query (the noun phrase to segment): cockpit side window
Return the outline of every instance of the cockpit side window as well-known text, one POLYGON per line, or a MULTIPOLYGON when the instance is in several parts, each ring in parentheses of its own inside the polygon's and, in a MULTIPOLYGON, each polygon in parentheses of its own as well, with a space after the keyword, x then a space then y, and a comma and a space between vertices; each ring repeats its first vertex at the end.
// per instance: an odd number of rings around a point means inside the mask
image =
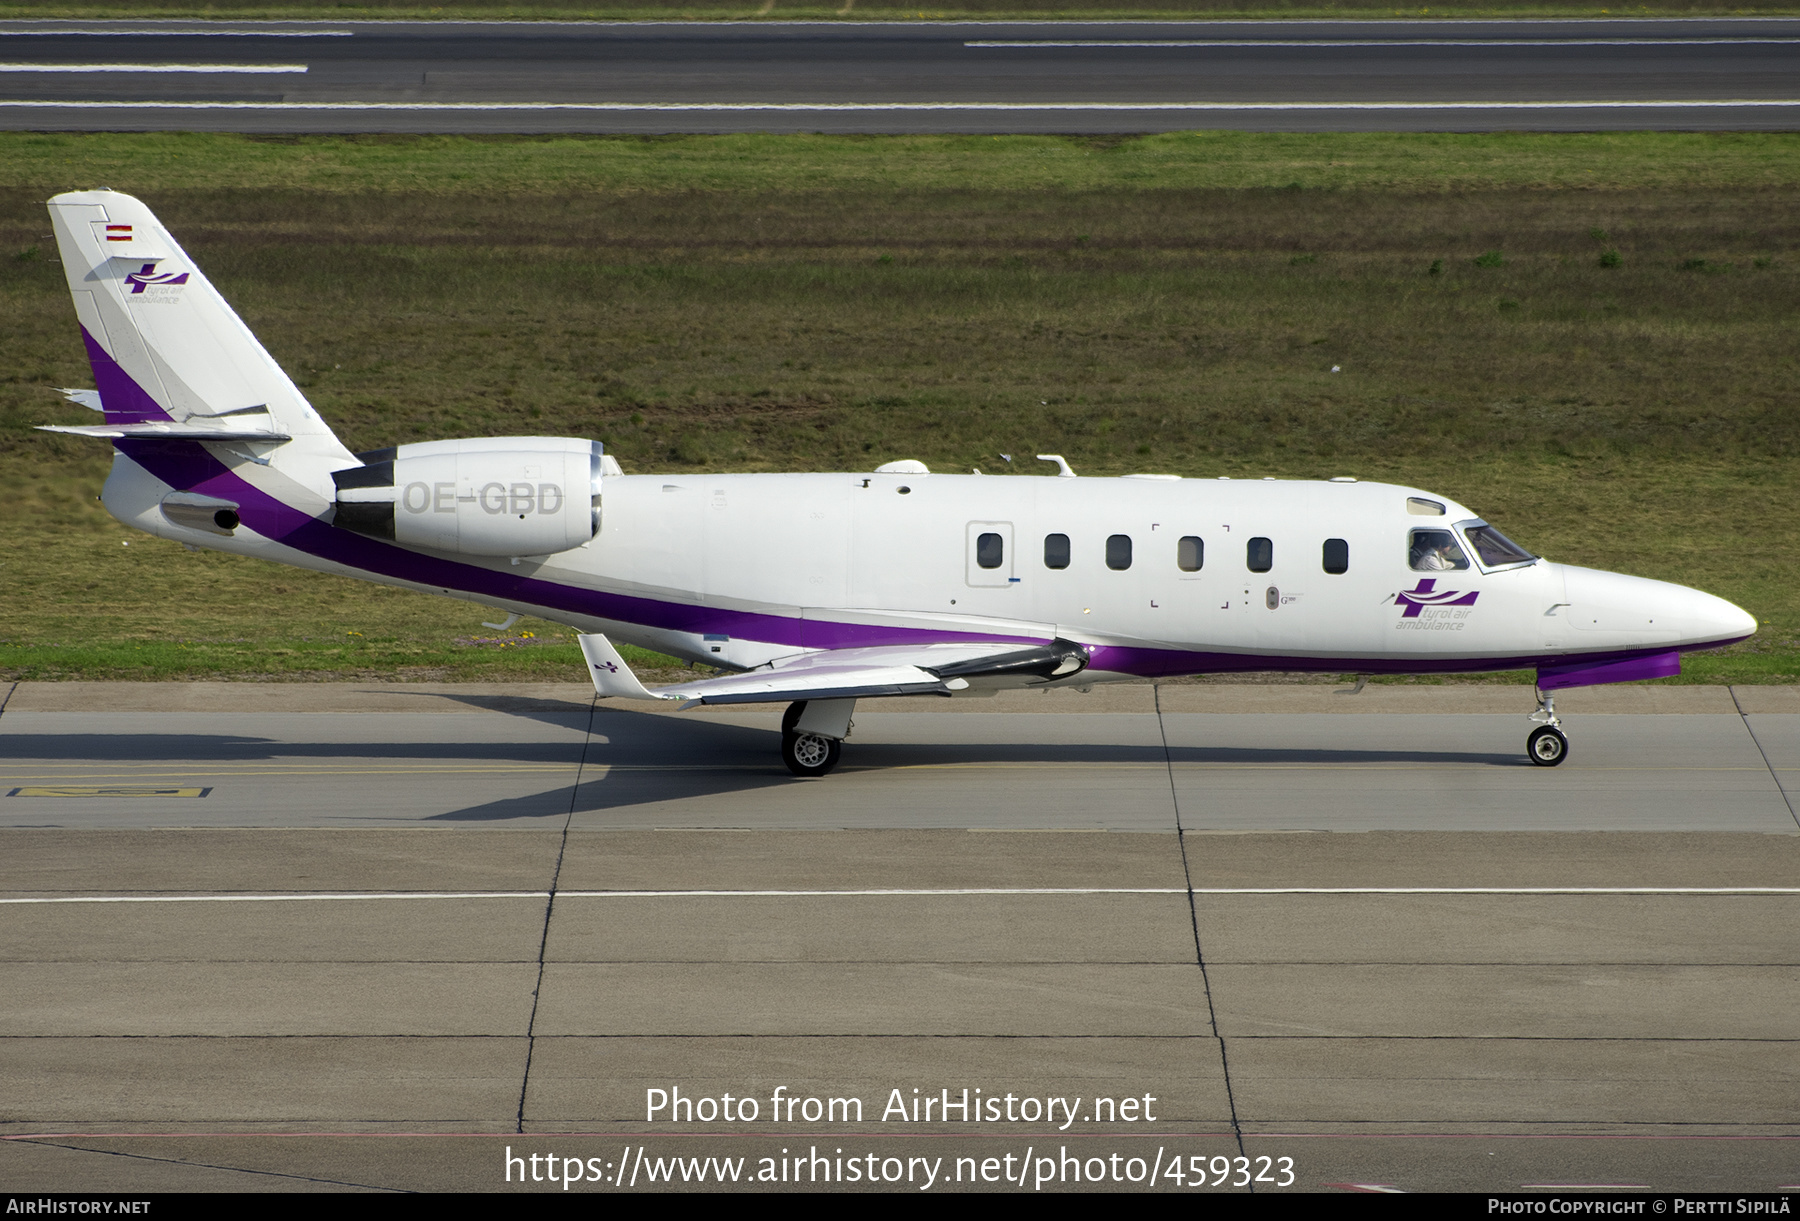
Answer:
POLYGON ((1474 549, 1481 563, 1489 568, 1528 562, 1537 558, 1507 538, 1491 526, 1481 524, 1464 528, 1464 536, 1474 549))
POLYGON ((1467 556, 1450 531, 1421 529, 1410 531, 1409 564, 1414 571, 1426 572, 1467 570, 1470 565, 1467 556))

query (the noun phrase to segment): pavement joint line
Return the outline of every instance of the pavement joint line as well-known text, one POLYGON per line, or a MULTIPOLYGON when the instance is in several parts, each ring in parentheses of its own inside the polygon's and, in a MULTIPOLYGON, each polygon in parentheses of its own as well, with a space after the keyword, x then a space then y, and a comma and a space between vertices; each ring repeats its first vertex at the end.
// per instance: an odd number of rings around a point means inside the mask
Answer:
MULTIPOLYGON (((1483 1131, 1446 1133, 1411 1131, 1251 1131, 1246 1134, 1252 1140, 1451 1140, 1710 1141, 1797 1141, 1800 1136, 1784 1133, 1743 1133, 1525 1132, 1483 1131)), ((493 1131, 348 1131, 276 1129, 225 1131, 174 1131, 72 1131, 0 1133, 0 1141, 43 1143, 50 1140, 107 1139, 154 1139, 177 1140, 237 1138, 260 1139, 407 1139, 438 1138, 459 1140, 509 1138, 516 1133, 493 1131)), ((595 1130, 540 1129, 529 1134, 544 1138, 717 1136, 756 1138, 788 1135, 780 1132, 702 1133, 595 1130)), ((1100 1140, 1230 1137, 1227 1131, 1199 1129, 1160 1132, 1068 1132, 1067 1137, 1100 1140)), ((960 1132, 905 1133, 882 1133, 885 1140, 945 1140, 963 1136, 960 1132)), ((867 1138, 872 1133, 857 1131, 819 1131, 817 1138, 867 1138)), ((1516 1123, 1571 1121, 1505 1121, 1516 1123)), ((105 1152, 74 1147, 80 1151, 105 1152)), ((1794 1188, 1787 1184, 1777 1190, 1794 1188)))
MULTIPOLYGON (((412 1193, 407 1189, 240 1166, 231 1166, 115 1150, 91 1148, 72 1144, 64 1144, 44 1136, 23 1135, 5 1138, 35 1145, 97 1155, 224 1171, 261 1177, 292 1180, 377 1191, 412 1193)), ((64 1140, 79 1137, 85 1134, 55 1134, 64 1140)))
POLYGON ((1275 112, 1416 112, 1800 108, 1800 99, 1621 99, 1617 100, 1443 101, 1201 102, 1189 101, 1104 102, 768 102, 509 102, 194 101, 0 100, 0 110, 17 109, 320 112, 443 112, 466 113, 547 112, 642 113, 855 113, 992 112, 996 113, 1275 112))
POLYGON ((1797 826, 1800 826, 1800 812, 1787 788, 1781 781, 1779 773, 1761 743, 1738 697, 1735 685, 1726 687, 1741 718, 1745 729, 1762 758, 1768 772, 1797 826))
POLYGON ((524 899, 593 899, 869 897, 1074 897, 1126 895, 1295 896, 1506 896, 1775 897, 1800 895, 1800 887, 1280 887, 1276 888, 1188 887, 1014 887, 982 888, 877 888, 834 890, 775 889, 755 890, 613 890, 301 893, 177 895, 47 896, 0 898, 0 905, 26 905, 289 902, 524 899))
POLYGON ((1180 793, 1160 702, 1160 686, 1153 686, 1153 701, 1162 745, 1184 883, 1196 964, 1201 974, 1213 1039, 1217 1048, 1233 1137, 1240 1156, 1245 1153, 1242 1123, 1237 1109, 1225 1038, 1220 1028, 1198 923, 1198 909, 1195 899, 1192 870, 1180 810, 1180 793))
MULTIPOLYGON (((473 27, 495 32, 658 27, 682 31, 805 28, 873 28, 901 30, 999 26, 1012 28, 1052 23, 1030 19, 942 19, 926 21, 783 19, 750 23, 743 20, 691 22, 649 19, 631 20, 481 20, 359 19, 344 20, 289 18, 270 22, 282 28, 316 25, 359 26, 370 32, 398 29, 464 32, 473 27)), ((1444 17, 1422 22, 1413 18, 1339 18, 1310 21, 1311 25, 1337 25, 1364 28, 1391 26, 1417 29, 1422 24, 1441 26, 1549 26, 1569 24, 1569 18, 1526 17, 1522 18, 1444 17)), ((1060 27, 1115 27, 1202 28, 1206 27, 1293 26, 1291 18, 1231 19, 1106 18, 1055 22, 1060 27)), ((179 34, 205 32, 205 25, 217 24, 201 18, 137 19, 143 29, 106 26, 107 18, 95 18, 74 32, 100 34, 179 34)), ((1660 16, 1608 16, 1603 25, 1647 25, 1718 24, 1722 19, 1715 16, 1660 16)), ((29 33, 57 22, 70 29, 70 18, 10 18, 0 22, 0 34, 29 33)), ((1733 15, 1722 20, 1738 25, 1793 25, 1797 19, 1789 15, 1733 15)), ((237 29, 216 32, 240 36, 263 36, 263 30, 241 24, 237 29)), ((355 30, 335 30, 328 33, 350 35, 355 30)))
POLYGON ((541 1001, 547 957, 547 950, 561 870, 565 859, 569 835, 577 808, 584 764, 594 737, 594 720, 598 705, 598 695, 590 700, 581 751, 571 786, 569 804, 559 841, 549 889, 546 895, 543 925, 537 959, 537 972, 532 993, 532 1003, 525 1034, 525 1056, 516 1115, 516 1132, 525 1133, 526 1110, 535 1042, 535 1021, 541 1001))

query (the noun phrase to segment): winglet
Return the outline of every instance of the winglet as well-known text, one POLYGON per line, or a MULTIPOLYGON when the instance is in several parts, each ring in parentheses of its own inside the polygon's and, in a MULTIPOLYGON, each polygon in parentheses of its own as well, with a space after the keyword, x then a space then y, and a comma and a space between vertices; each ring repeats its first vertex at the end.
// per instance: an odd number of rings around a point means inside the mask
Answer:
POLYGON ((682 698, 678 696, 660 695, 644 687, 614 647, 603 634, 584 634, 576 637, 587 663, 597 693, 601 698, 618 697, 649 700, 682 698))

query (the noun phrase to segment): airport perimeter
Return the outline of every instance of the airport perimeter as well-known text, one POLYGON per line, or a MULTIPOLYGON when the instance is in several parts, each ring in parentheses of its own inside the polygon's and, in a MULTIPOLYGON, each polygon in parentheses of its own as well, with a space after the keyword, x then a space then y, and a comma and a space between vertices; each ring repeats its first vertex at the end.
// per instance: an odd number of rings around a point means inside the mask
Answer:
POLYGON ((789 779, 774 756, 777 711, 666 714, 597 703, 575 687, 20 683, 0 711, 0 920, 4 926, 0 1172, 13 1190, 655 1190, 722 1189, 1245 1190, 1395 1189, 1511 1191, 1577 1187, 1773 1191, 1795 1184, 1800 829, 1790 799, 1800 768, 1800 689, 1711 687, 1593 689, 1560 700, 1574 746, 1563 768, 1532 768, 1522 756, 1529 688, 1168 686, 862 705, 842 770, 822 782, 789 779))

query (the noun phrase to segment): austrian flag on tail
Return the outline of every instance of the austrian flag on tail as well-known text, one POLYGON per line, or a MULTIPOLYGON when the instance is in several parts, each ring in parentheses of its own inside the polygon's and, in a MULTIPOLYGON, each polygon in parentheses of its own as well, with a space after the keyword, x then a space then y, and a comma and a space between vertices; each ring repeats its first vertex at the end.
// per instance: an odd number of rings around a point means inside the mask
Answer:
POLYGON ((110 242, 130 242, 132 238, 132 224, 113 224, 109 223, 105 227, 106 240, 110 242))

